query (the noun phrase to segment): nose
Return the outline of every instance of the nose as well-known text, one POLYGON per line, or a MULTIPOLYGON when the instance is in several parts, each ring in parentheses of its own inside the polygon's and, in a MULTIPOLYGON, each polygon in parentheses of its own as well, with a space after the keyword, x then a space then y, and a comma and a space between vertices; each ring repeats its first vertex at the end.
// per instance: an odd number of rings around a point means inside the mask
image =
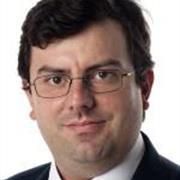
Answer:
POLYGON ((95 104, 95 99, 93 93, 87 88, 85 84, 81 78, 75 78, 77 79, 73 79, 72 84, 71 84, 67 98, 68 98, 68 103, 69 109, 74 111, 81 112, 86 112, 94 108, 95 104))

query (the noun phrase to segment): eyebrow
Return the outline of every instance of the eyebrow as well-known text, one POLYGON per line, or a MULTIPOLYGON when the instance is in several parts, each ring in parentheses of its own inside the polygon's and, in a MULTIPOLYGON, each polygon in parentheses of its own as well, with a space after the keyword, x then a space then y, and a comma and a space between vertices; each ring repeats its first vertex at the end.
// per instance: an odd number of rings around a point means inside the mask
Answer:
MULTIPOLYGON (((108 66, 114 66, 118 68, 123 69, 122 66, 121 62, 119 60, 115 59, 109 59, 105 60, 97 64, 95 64, 89 67, 84 71, 89 72, 96 69, 101 68, 108 66)), ((69 70, 58 68, 52 67, 48 65, 46 65, 42 66, 42 67, 38 69, 37 74, 48 73, 65 73, 69 72, 69 70)))
POLYGON ((123 69, 122 65, 120 61, 116 59, 108 59, 98 64, 92 65, 91 67, 87 68, 86 72, 87 70, 87 72, 90 71, 94 70, 95 69, 102 68, 108 66, 113 66, 117 67, 121 69, 123 69))
POLYGON ((66 70, 58 68, 55 68, 48 65, 46 65, 42 66, 42 67, 38 69, 37 73, 39 74, 44 73, 65 73, 66 71, 66 70))

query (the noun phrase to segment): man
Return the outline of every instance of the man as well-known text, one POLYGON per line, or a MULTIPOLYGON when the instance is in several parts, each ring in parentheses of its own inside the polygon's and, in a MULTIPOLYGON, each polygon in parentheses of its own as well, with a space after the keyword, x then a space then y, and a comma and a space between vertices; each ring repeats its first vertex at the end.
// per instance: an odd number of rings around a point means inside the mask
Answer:
POLYGON ((23 86, 32 108, 31 114, 31 118, 37 121, 40 130, 54 157, 54 162, 50 164, 46 164, 27 171, 10 178, 10 180, 85 180, 91 179, 96 180, 176 180, 180 179, 180 167, 160 156, 153 147, 150 141, 146 135, 140 132, 141 125, 145 117, 145 112, 149 105, 148 100, 153 82, 154 77, 152 68, 153 64, 150 53, 150 39, 147 24, 138 5, 134 2, 130 0, 53 0, 42 0, 30 11, 24 23, 19 56, 19 63, 18 67, 19 73, 22 78, 23 86))

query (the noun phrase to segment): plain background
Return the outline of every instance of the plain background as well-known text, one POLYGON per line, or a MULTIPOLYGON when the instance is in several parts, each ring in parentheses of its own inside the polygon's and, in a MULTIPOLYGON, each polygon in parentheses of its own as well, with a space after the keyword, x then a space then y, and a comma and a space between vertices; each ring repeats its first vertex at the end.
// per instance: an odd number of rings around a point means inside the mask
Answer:
MULTIPOLYGON (((0 178, 1 180, 15 173, 51 160, 52 158, 50 153, 39 133, 36 123, 29 118, 30 106, 21 88, 21 81, 16 72, 17 62, 17 57, 19 45, 19 39, 21 32, 21 25, 27 12, 38 0, 0 0, 0 178)), ((147 113, 146 119, 142 128, 150 137, 153 143, 160 153, 177 163, 180 164, 180 48, 180 0, 174 0, 168 1, 160 0, 140 0, 144 8, 148 10, 150 15, 146 14, 151 27, 152 47, 152 52, 153 58, 156 63, 155 70, 155 81, 150 100, 150 108, 147 113)))

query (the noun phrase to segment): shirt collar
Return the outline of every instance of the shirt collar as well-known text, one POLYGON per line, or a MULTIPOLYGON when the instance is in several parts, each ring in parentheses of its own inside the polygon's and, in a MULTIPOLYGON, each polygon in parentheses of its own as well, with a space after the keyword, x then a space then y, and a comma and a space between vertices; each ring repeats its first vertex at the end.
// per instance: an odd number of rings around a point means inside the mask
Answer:
MULTIPOLYGON (((141 134, 140 133, 136 141, 136 142, 129 153, 128 154, 126 158, 123 162, 107 172, 99 176, 92 179, 93 180, 107 180, 111 179, 116 180, 122 179, 123 180, 131 180, 143 156, 144 152, 144 144, 143 139, 141 134)), ((49 179, 47 180, 62 180, 60 177, 56 168, 55 162, 52 162, 49 174, 49 179)))

